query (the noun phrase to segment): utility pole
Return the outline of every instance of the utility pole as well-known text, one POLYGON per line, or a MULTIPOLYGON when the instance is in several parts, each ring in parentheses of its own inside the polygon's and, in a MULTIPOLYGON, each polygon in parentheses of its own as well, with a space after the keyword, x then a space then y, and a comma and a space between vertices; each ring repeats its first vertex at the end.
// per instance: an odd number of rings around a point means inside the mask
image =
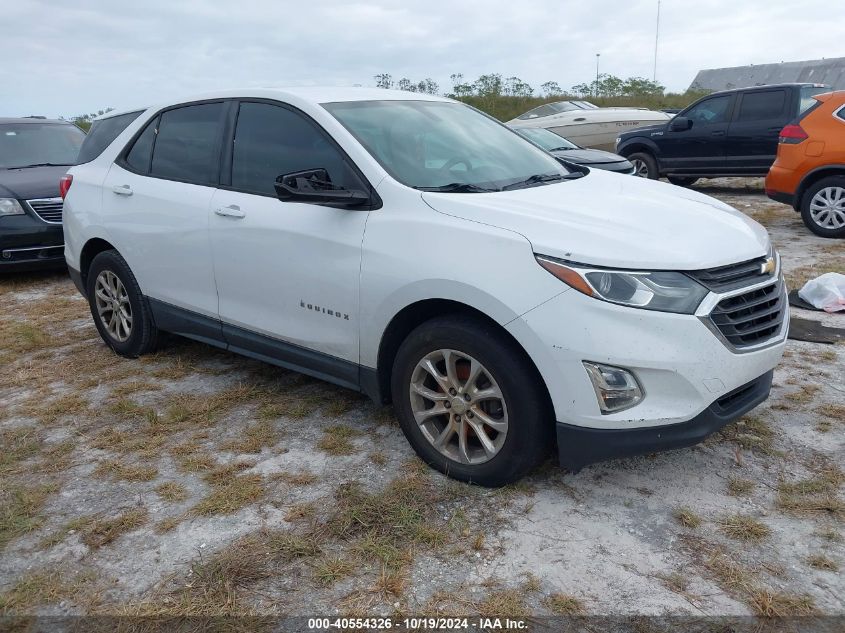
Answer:
POLYGON ((657 69, 658 51, 659 34, 660 16, 660 0, 658 0, 657 5, 657 11, 656 28, 655 39, 654 60, 653 77, 653 81, 656 82, 657 69))
POLYGON ((598 97, 599 85, 599 67, 600 53, 596 53, 596 78, 595 97, 597 98, 598 97))

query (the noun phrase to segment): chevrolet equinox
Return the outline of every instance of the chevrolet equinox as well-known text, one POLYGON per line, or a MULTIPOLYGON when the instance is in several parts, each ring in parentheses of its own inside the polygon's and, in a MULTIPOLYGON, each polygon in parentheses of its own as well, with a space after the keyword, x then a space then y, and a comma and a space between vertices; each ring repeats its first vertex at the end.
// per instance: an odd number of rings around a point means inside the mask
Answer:
POLYGON ((690 190, 561 162, 503 125, 469 106, 441 97, 368 88, 298 88, 217 93, 124 114, 123 130, 98 154, 63 177, 65 252, 74 282, 89 301, 94 322, 106 344, 118 354, 132 358, 153 349, 160 330, 181 335, 361 391, 380 403, 393 402, 404 434, 423 460, 452 477, 494 487, 519 479, 556 446, 560 464, 573 471, 600 460, 694 444, 765 400, 785 343, 788 318, 779 258, 762 226, 727 205, 690 190))

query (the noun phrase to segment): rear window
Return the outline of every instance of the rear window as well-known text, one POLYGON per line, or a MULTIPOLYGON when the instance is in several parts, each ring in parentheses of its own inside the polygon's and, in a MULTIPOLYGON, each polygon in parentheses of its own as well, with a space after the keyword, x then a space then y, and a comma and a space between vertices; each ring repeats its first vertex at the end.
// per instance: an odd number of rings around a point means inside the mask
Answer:
POLYGON ((804 113, 818 103, 812 96, 829 92, 830 92, 830 88, 825 86, 806 86, 801 88, 800 95, 799 111, 798 112, 799 115, 804 113))
POLYGON ((747 93, 743 95, 737 120, 740 121, 752 121, 774 119, 780 119, 784 113, 784 109, 786 98, 786 90, 773 90, 771 91, 747 93))
POLYGON ((151 160, 150 176, 198 184, 212 184, 217 182, 219 163, 219 144, 224 103, 210 103, 186 106, 163 112, 160 117, 151 160))
POLYGON ((143 111, 137 111, 94 121, 80 149, 78 160, 79 164, 90 162, 99 156, 143 111))

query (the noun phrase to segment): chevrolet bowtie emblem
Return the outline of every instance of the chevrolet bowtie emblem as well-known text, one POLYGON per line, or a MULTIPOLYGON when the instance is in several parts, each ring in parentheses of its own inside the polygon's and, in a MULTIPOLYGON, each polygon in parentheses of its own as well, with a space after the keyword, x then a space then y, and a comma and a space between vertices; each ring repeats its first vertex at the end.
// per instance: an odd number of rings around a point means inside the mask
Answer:
POLYGON ((769 257, 765 262, 761 264, 760 270, 760 274, 772 274, 775 270, 775 262, 774 258, 769 257))

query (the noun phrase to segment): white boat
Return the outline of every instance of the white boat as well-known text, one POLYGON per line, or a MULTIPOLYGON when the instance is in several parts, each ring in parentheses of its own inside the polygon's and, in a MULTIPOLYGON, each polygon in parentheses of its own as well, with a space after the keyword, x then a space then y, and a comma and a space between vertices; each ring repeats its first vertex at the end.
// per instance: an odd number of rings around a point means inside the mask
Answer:
POLYGON ((667 113, 640 108, 617 107, 601 108, 586 101, 572 100, 545 104, 531 110, 506 123, 513 128, 542 128, 547 129, 585 148, 615 151, 616 138, 622 132, 664 122, 673 116, 667 113))

